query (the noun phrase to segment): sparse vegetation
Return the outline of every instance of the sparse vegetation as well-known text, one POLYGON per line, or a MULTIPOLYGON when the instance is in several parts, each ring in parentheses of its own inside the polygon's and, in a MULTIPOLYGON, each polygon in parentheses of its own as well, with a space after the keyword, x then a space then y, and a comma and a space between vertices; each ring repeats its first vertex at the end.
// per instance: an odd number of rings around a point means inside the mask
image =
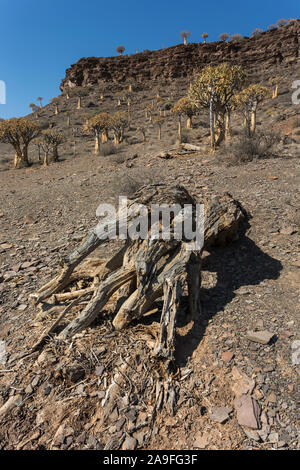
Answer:
POLYGON ((240 34, 233 34, 230 39, 230 41, 234 43, 238 43, 244 40, 244 37, 240 34))
POLYGON ((122 46, 118 46, 116 49, 116 53, 117 52, 122 56, 125 50, 125 47, 121 45, 122 46))
POLYGON ((113 130, 114 134, 114 141, 115 145, 119 145, 123 140, 124 132, 124 130, 128 124, 128 120, 125 112, 120 111, 115 113, 114 114, 111 118, 111 122, 110 126, 113 130))
POLYGON ((251 37, 259 37, 263 32, 263 30, 259 28, 257 28, 252 32, 251 37))
POLYGON ((207 41, 208 35, 209 37, 208 33, 204 32, 201 37, 204 39, 204 43, 208 42, 207 41))
POLYGON ((246 79, 246 72, 239 66, 230 66, 225 63, 215 67, 209 66, 204 69, 196 78, 194 83, 188 94, 188 98, 193 105, 198 108, 209 109, 210 117, 211 150, 214 150, 216 146, 219 146, 225 137, 225 116, 229 105, 233 98, 242 88, 246 79))
POLYGON ((161 132, 162 126, 165 121, 165 118, 161 116, 156 116, 154 122, 157 124, 158 128, 158 140, 161 140, 161 132))
POLYGON ((186 97, 183 97, 178 100, 175 104, 172 110, 172 113, 181 116, 185 114, 187 117, 187 128, 190 129, 192 128, 192 117, 196 114, 197 110, 196 106, 186 97))
POLYGON ((100 150, 100 141, 102 132, 107 133, 109 128, 112 126, 112 119, 111 117, 108 113, 104 112, 103 113, 99 113, 94 116, 88 120, 86 124, 85 129, 94 133, 95 139, 95 148, 94 153, 99 156, 100 150))
POLYGON ((229 158, 229 162, 233 164, 238 164, 250 162, 255 159, 262 158, 267 158, 273 155, 276 150, 281 139, 279 135, 273 132, 271 132, 264 130, 266 131, 259 131, 254 135, 250 136, 245 132, 242 133, 235 142, 231 144, 227 151, 229 158))
POLYGON ((245 121, 245 126, 246 134, 250 137, 255 134, 256 126, 256 117, 258 105, 266 99, 272 97, 269 89, 263 86, 257 85, 252 85, 247 88, 243 90, 233 98, 235 102, 240 109, 243 114, 245 121))
POLYGON ((277 25, 280 27, 283 27, 288 25, 288 20, 284 19, 280 19, 277 21, 277 25))
POLYGON ((191 33, 189 31, 185 30, 184 30, 180 32, 180 37, 184 40, 184 44, 187 45, 187 40, 190 36, 191 33))
POLYGON ((222 33, 219 37, 219 39, 223 42, 227 42, 229 38, 229 34, 227 33, 222 33))
POLYGON ((38 97, 37 100, 38 102, 39 100, 40 105, 41 110, 42 108, 42 104, 43 98, 42 97, 38 97))
POLYGON ((58 148, 65 140, 65 136, 62 132, 51 129, 48 129, 43 133, 39 139, 39 143, 41 147, 44 152, 44 166, 48 166, 49 162, 49 156, 50 150, 52 153, 52 162, 59 162, 58 148))
POLYGON ((25 118, 13 118, 8 120, 2 121, 0 123, 0 142, 7 143, 11 144, 15 150, 14 167, 16 168, 20 168, 29 166, 28 151, 29 145, 33 139, 37 137, 40 132, 40 126, 36 123, 25 118))

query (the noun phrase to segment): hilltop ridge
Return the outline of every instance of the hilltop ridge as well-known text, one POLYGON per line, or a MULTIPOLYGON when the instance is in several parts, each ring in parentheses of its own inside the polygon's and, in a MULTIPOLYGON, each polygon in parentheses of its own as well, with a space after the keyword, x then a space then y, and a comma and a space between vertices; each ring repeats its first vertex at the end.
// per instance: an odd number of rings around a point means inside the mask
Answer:
POLYGON ((213 65, 223 61, 244 66, 258 78, 263 74, 271 75, 280 67, 281 72, 283 67, 288 71, 299 65, 300 47, 300 20, 295 20, 287 26, 264 32, 257 36, 249 38, 245 38, 239 42, 233 42, 191 43, 186 46, 182 44, 164 49, 153 51, 145 51, 131 55, 111 57, 95 57, 83 58, 66 70, 66 77, 62 80, 60 88, 62 91, 68 87, 93 85, 103 82, 112 82, 116 83, 131 82, 141 83, 152 80, 163 80, 167 81, 172 79, 190 77, 199 69, 207 65, 213 65))

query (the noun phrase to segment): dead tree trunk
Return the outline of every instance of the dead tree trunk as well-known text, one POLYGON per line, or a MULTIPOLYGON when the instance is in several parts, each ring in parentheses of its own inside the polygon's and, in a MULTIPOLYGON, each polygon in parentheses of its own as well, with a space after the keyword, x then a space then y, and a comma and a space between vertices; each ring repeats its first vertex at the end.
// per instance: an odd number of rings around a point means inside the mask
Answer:
MULTIPOLYGON (((91 293, 92 297, 84 309, 60 332, 59 337, 65 339, 88 327, 101 313, 104 307, 115 293, 119 293, 114 313, 113 326, 118 330, 125 328, 132 322, 137 320, 154 307, 154 301, 163 296, 163 308, 161 318, 161 331, 154 351, 155 355, 169 362, 174 359, 176 317, 179 308, 182 289, 186 286, 188 290, 190 315, 194 318, 200 314, 201 256, 203 249, 215 244, 223 244, 236 237, 238 226, 243 214, 237 202, 228 194, 200 198, 199 203, 204 203, 204 235, 202 244, 195 250, 192 245, 193 241, 185 239, 176 239, 174 227, 174 213, 170 219, 170 240, 153 237, 151 222, 152 204, 160 205, 175 205, 181 209, 186 205, 192 205, 193 222, 196 222, 195 217, 196 201, 183 187, 160 184, 142 187, 129 202, 128 207, 136 203, 143 204, 148 210, 149 233, 145 240, 128 240, 125 247, 104 264, 94 263, 95 273, 93 285, 85 290, 79 290, 70 294, 57 294, 65 289, 75 276, 74 269, 103 242, 99 229, 94 228, 79 247, 61 261, 62 268, 59 274, 31 297, 36 304, 52 296, 53 301, 76 299, 76 295, 80 296, 91 293)), ((115 228, 112 223, 104 233, 114 233, 115 228)), ((127 228, 133 223, 134 217, 127 217, 127 228)), ((118 227, 119 231, 123 228, 119 223, 118 227)), ((161 220, 159 230, 163 227, 161 220)))

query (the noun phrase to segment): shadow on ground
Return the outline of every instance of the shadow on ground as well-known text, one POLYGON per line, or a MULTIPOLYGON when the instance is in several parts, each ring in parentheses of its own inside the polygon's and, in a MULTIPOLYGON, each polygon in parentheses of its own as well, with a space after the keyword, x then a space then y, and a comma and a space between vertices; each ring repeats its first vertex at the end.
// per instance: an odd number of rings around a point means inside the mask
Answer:
MULTIPOLYGON (((244 235, 239 240, 226 247, 219 247, 214 249, 204 261, 202 271, 208 271, 217 273, 217 283, 213 288, 209 289, 201 288, 202 310, 201 314, 187 334, 178 338, 176 349, 176 359, 179 366, 185 366, 188 359, 199 344, 202 339, 205 332, 208 321, 225 308, 236 296, 235 291, 243 286, 251 286, 258 285, 265 280, 270 279, 275 280, 279 278, 282 267, 281 262, 263 252, 251 239, 244 235)), ((179 316, 177 326, 181 327, 185 325, 187 316, 185 307, 179 316)), ((187 304, 187 299, 183 299, 183 305, 187 304)))

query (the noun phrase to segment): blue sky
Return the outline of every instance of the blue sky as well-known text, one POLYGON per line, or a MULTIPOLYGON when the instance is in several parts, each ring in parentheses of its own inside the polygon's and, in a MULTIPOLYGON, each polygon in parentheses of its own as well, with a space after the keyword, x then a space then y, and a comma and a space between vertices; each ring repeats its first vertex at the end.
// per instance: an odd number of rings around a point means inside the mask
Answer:
POLYGON ((1 27, 0 32, 0 80, 6 82, 6 105, 0 104, 0 117, 5 118, 24 115, 30 112, 29 103, 34 102, 38 96, 42 96, 45 103, 59 94, 59 84, 65 73, 65 69, 82 57, 116 55, 115 49, 120 44, 124 45, 128 54, 147 49, 153 50, 178 44, 180 31, 187 28, 191 33, 190 42, 200 42, 202 32, 208 32, 210 41, 217 40, 220 33, 225 32, 230 34, 239 33, 248 36, 256 27, 265 29, 280 18, 299 18, 300 7, 299 0, 252 0, 246 3, 241 0, 224 1, 178 0, 139 0, 117 0, 111 1, 93 0, 0 0, 1 27))

